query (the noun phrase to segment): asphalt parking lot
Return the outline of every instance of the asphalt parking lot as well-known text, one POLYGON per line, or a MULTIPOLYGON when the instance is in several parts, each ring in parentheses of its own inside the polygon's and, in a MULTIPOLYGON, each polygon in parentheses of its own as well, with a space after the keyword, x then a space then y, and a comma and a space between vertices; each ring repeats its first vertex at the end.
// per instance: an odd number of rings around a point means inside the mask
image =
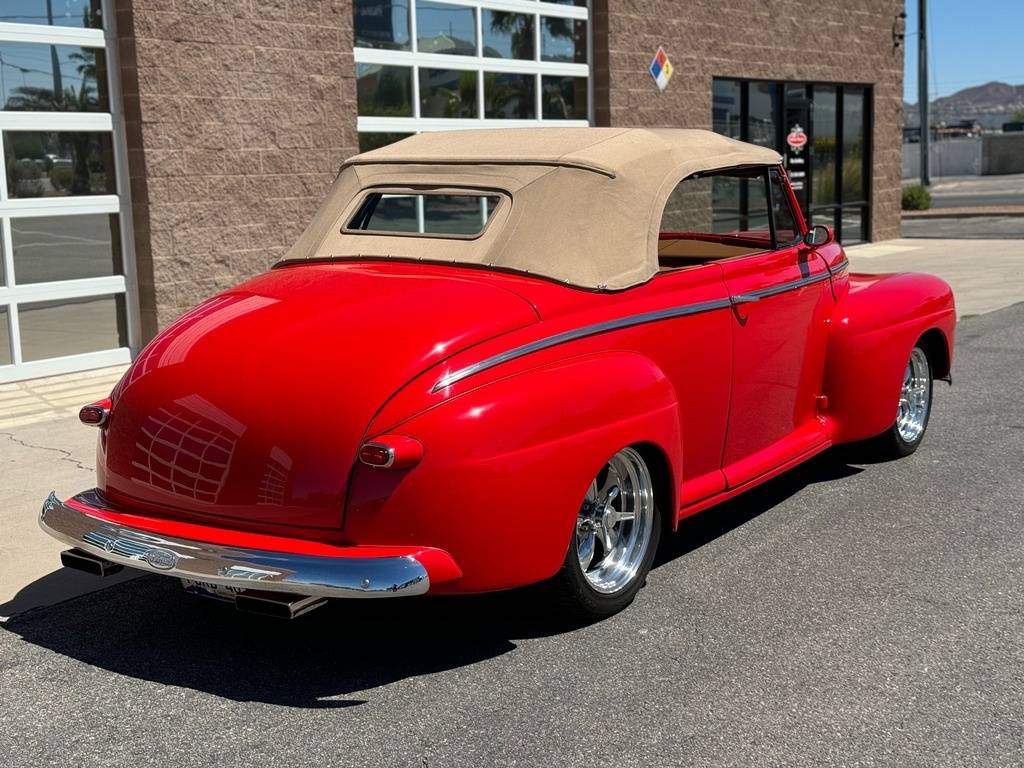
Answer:
MULTIPOLYGON (((0 627, 0 752, 6 765, 467 765, 1010 765, 1024 763, 1024 399, 1024 303, 960 323, 953 387, 937 384, 933 418, 923 448, 909 460, 862 465, 848 452, 832 452, 740 499, 691 519, 671 542, 634 606, 610 620, 582 628, 567 627, 540 609, 531 593, 444 601, 427 599, 331 606, 290 624, 250 618, 181 593, 175 581, 150 576, 13 617, 0 627)), ((529 531, 509 530, 529 547, 529 531)))

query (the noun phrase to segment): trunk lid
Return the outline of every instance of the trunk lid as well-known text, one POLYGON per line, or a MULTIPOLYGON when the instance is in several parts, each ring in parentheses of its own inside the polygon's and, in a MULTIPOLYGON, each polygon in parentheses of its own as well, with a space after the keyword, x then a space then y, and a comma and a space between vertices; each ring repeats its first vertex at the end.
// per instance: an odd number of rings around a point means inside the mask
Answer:
POLYGON ((112 502, 149 511, 251 523, 336 528, 342 524, 347 478, 368 423, 390 396, 420 372, 468 346, 538 321, 533 306, 513 292, 468 272, 394 263, 333 263, 279 268, 199 305, 159 335, 140 355, 113 393, 114 405, 101 458, 100 489, 112 502))

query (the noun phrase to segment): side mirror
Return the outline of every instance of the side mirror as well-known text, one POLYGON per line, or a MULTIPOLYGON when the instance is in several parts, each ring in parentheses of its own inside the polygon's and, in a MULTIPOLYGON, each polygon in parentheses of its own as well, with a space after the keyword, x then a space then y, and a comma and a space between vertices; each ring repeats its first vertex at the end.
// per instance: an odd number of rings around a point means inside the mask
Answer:
POLYGON ((804 243, 813 248, 825 245, 832 241, 832 231, 827 227, 823 225, 815 225, 808 231, 804 237, 804 243))

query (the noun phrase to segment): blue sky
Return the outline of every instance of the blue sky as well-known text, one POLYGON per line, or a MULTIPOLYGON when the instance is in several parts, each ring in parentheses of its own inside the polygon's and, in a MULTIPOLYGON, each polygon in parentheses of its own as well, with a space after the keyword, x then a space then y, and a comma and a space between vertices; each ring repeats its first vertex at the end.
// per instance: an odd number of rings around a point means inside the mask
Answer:
MULTIPOLYGON (((928 0, 928 27, 929 87, 931 99, 950 94, 963 88, 996 80, 1016 84, 1024 83, 1024 0, 928 0)), ((905 100, 911 103, 918 102, 918 42, 917 38, 918 0, 906 0, 907 16, 905 50, 906 54, 904 90, 905 100)))

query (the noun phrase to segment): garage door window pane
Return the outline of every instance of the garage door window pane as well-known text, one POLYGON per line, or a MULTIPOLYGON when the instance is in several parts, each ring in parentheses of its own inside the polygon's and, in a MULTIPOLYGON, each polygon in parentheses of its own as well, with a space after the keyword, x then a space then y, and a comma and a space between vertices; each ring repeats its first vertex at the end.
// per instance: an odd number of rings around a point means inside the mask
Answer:
POLYGON ((416 5, 417 35, 418 52, 475 56, 477 52, 475 10, 470 8, 420 0, 416 5))
POLYGON ((476 71, 420 68, 419 72, 420 82, 420 117, 454 118, 474 118, 478 116, 477 99, 477 89, 478 75, 476 71))
POLYGON ((101 28, 101 0, 5 0, 0 6, 0 22, 7 22, 81 28, 101 28))
POLYGON ((362 116, 382 116, 405 117, 412 116, 412 69, 408 67, 385 66, 374 64, 358 64, 357 69, 357 102, 358 114, 362 116))
POLYGON ((587 119, 587 78, 572 77, 543 76, 542 80, 543 98, 543 119, 576 119, 583 120, 587 119))
POLYGON ((353 4, 353 14, 355 46, 399 50, 411 50, 411 44, 408 0, 356 0, 353 4))
POLYGON ((5 131, 3 135, 9 197, 23 198, 110 194, 116 193, 111 134, 98 132, 45 132, 5 131))
POLYGON ((10 345, 9 312, 7 308, 0 307, 0 365, 8 365, 12 363, 12 357, 10 345))
POLYGON ((542 17, 541 35, 542 60, 563 62, 586 63, 587 49, 587 25, 585 21, 572 19, 551 17, 542 17))
POLYGON ((126 346, 124 296, 103 296, 55 301, 22 304, 18 307, 22 354, 25 362, 82 353, 115 349, 126 346))
POLYGON ((11 220, 11 225, 16 283, 22 284, 117 275, 122 273, 121 253, 117 214, 92 214, 91 215, 15 218, 11 220))
POLYGON ((0 47, 0 60, 4 69, 4 77, 0 78, 0 101, 5 111, 54 111, 109 112, 104 53, 101 49, 69 46, 51 46, 31 43, 1 42, 0 47), (58 64, 54 68, 54 56, 58 64))
POLYGON ((532 60, 535 56, 534 51, 534 17, 530 15, 488 10, 484 10, 482 18, 483 55, 488 57, 532 60))
POLYGON ((491 119, 533 119, 535 115, 535 104, 534 87, 536 78, 532 75, 496 73, 485 73, 485 117, 491 119))

